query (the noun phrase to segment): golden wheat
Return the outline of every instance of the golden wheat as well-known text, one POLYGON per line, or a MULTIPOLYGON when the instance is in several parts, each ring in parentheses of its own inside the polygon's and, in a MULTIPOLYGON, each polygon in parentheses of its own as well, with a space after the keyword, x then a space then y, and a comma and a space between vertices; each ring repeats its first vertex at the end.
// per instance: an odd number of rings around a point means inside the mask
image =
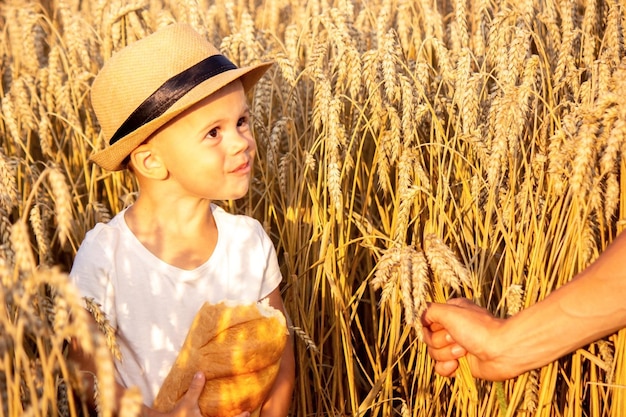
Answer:
POLYGON ((36 264, 30 246, 30 239, 28 230, 28 226, 23 222, 19 221, 12 225, 11 232, 11 242, 15 260, 15 265, 18 270, 22 272, 30 272, 35 268, 36 264))
POLYGON ((119 416, 122 417, 133 417, 140 416, 142 412, 143 399, 140 390, 136 387, 132 387, 125 391, 123 395, 121 400, 119 416))
POLYGON ((35 236, 36 242, 37 242, 39 263, 46 265, 49 265, 52 259, 50 251, 50 241, 47 230, 44 224, 39 206, 33 206, 31 209, 29 218, 31 227, 35 236))
POLYGON ((424 251, 430 266, 434 274, 443 286, 458 292, 460 292, 462 287, 467 287, 471 289, 473 287, 469 271, 458 259, 452 250, 439 238, 433 234, 427 234, 424 238, 424 251))
POLYGON ((55 203, 55 211, 58 230, 58 234, 61 244, 63 245, 69 237, 71 233, 71 223, 72 219, 71 206, 71 198, 68 186, 62 173, 56 169, 51 169, 48 174, 52 195, 52 197, 55 203))
MULTIPOLYGON (((298 373, 292 414, 298 416, 372 415, 455 416, 501 416, 500 399, 510 415, 618 417, 626 402, 625 335, 621 331, 539 370, 496 386, 478 381, 475 387, 435 376, 419 331, 421 313, 434 294, 469 296, 502 318, 539 301, 594 259, 623 227, 622 169, 626 134, 624 8, 618 0, 600 3, 576 1, 518 2, 404 0, 361 2, 349 0, 297 2, 291 0, 243 1, 238 0, 30 1, 1 3, 0 128, 0 276, 7 315, 1 315, 0 410, 4 416, 57 414, 74 417, 85 411, 86 388, 73 365, 65 361, 62 345, 68 338, 90 334, 84 305, 62 272, 45 268, 58 263, 66 271, 84 234, 98 221, 105 222, 136 198, 137 184, 126 173, 106 173, 88 162, 89 153, 105 146, 89 102, 89 86, 101 65, 119 48, 174 21, 188 21, 239 65, 273 59, 276 63, 250 95, 259 155, 249 197, 224 206, 258 217, 276 244, 285 279, 282 290, 297 336, 298 373)), ((114 331, 95 307, 90 306, 103 336, 84 338, 85 349, 104 358, 98 373, 100 412, 109 414, 113 376, 106 356, 116 353, 114 331)), ((119 414, 137 416, 140 399, 136 391, 126 393, 119 414)))
POLYGON ((102 337, 95 338, 98 342, 95 349, 94 355, 94 359, 98 366, 97 372, 94 383, 96 405, 99 415, 105 417, 112 417, 117 410, 115 406, 116 402, 115 399, 116 390, 115 381, 115 374, 111 357, 111 353, 106 343, 102 342, 102 337))
POLYGON ((528 372, 528 377, 525 388, 524 393, 523 406, 523 410, 532 415, 536 412, 538 400, 537 395, 539 379, 539 372, 535 370, 528 372))

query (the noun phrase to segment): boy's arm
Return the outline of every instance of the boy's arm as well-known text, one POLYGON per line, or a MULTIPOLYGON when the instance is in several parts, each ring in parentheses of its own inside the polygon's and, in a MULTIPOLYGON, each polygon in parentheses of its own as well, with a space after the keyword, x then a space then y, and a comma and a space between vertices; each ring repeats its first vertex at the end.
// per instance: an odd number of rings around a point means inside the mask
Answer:
MULTIPOLYGON (((164 417, 202 417, 198 405, 198 400, 205 384, 205 378, 203 373, 199 372, 193 379, 188 390, 170 413, 160 413, 144 405, 142 407, 141 417, 155 417, 159 416, 164 417)), ((68 353, 68 359, 76 363, 83 372, 90 376, 87 395, 90 401, 89 406, 93 409, 95 408, 94 393, 94 381, 97 370, 96 364, 93 356, 85 353, 77 339, 74 338, 70 341, 68 353)), ((116 415, 118 414, 121 401, 126 389, 115 381, 115 405, 116 415)), ((97 325, 91 315, 87 314, 91 331, 97 333, 97 325)), ((237 417, 243 417, 249 414, 245 413, 237 417)))
MULTIPOLYGON (((293 338, 290 332, 281 360, 279 371, 277 377, 271 390, 261 409, 261 417, 286 417, 290 408, 293 392, 295 377, 295 360, 293 346, 293 338)), ((277 288, 271 293, 267 297, 271 306, 279 310, 284 314, 287 321, 287 316, 279 289, 277 288)))
POLYGON ((436 369, 439 373, 451 375, 456 370, 456 358, 467 352, 473 375, 485 379, 498 380, 510 378, 529 370, 538 368, 576 349, 626 326, 626 306, 623 301, 626 294, 626 270, 623 266, 623 261, 626 256, 626 233, 621 233, 597 260, 567 284, 554 291, 546 298, 506 320, 496 319, 467 300, 455 300, 446 305, 432 304, 425 313, 424 320, 426 326, 424 330, 425 341, 429 346, 429 352, 437 362, 436 369))
MULTIPOLYGON (((68 359, 77 364, 82 373, 87 377, 87 393, 88 406, 93 409, 95 409, 95 380, 97 373, 97 367, 93 356, 84 352, 79 341, 75 338, 71 338, 68 348, 68 359)), ((121 385, 115 382, 115 407, 116 411, 118 408, 125 390, 121 385)), ((99 331, 96 323, 90 313, 85 315, 89 321, 88 325, 91 332, 94 333, 99 331)))

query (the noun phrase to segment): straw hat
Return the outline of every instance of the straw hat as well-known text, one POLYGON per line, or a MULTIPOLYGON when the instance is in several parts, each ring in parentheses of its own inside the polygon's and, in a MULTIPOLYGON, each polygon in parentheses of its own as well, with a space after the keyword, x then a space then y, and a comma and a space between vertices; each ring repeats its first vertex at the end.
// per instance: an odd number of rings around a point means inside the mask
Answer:
POLYGON ((173 24, 129 45, 112 56, 105 64, 93 82, 91 93, 91 101, 108 146, 92 155, 90 159, 106 170, 119 170, 124 168, 122 163, 128 155, 158 129, 188 108, 235 80, 240 79, 246 92, 252 87, 273 63, 267 62, 241 68, 237 67, 225 57, 211 44, 190 26, 185 24, 173 24))

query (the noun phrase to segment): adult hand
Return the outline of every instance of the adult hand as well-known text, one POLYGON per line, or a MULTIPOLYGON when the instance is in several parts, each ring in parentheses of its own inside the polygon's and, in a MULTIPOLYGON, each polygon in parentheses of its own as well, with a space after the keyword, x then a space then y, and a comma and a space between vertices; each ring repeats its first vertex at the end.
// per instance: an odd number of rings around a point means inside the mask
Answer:
POLYGON ((493 317, 487 310, 476 305, 466 298, 450 299, 447 304, 430 303, 422 317, 424 341, 428 346, 429 355, 436 361, 435 371, 442 376, 454 376, 459 365, 457 360, 463 356, 467 356, 471 371, 475 377, 492 380, 503 380, 515 376, 515 371, 509 368, 507 363, 499 363, 500 357, 498 350, 500 346, 497 338, 505 320, 493 317))

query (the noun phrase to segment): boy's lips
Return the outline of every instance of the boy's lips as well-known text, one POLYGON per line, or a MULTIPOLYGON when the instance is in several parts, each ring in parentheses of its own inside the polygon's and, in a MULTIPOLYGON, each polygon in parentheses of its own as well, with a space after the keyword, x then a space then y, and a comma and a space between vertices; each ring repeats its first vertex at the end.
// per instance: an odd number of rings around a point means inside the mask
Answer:
POLYGON ((247 173, 251 170, 250 161, 246 161, 231 171, 231 173, 239 174, 242 173, 247 173))

